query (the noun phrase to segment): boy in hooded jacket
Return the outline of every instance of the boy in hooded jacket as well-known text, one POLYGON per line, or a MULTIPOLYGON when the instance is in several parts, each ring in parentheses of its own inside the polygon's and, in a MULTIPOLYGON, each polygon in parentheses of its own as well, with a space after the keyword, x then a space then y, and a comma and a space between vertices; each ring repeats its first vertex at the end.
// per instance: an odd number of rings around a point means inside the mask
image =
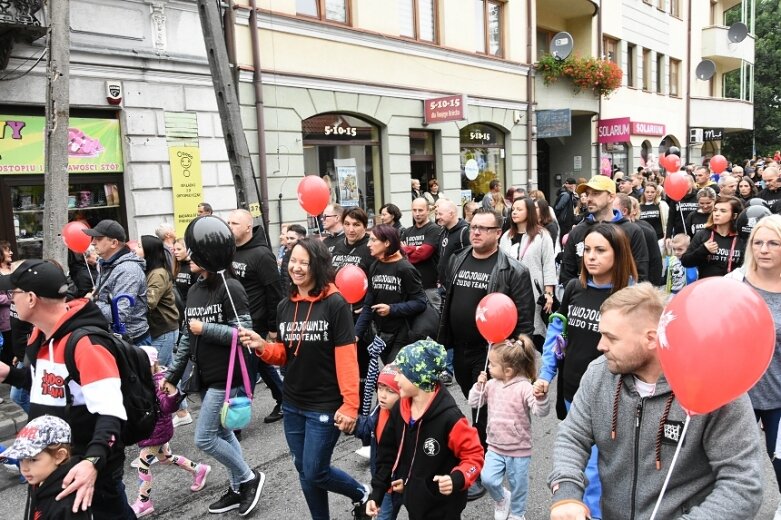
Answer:
POLYGON ((372 480, 372 489, 366 510, 367 515, 376 516, 386 491, 390 486, 394 493, 400 493, 411 520, 458 520, 467 502, 467 490, 478 477, 484 463, 484 454, 476 429, 470 425, 447 390, 438 380, 439 375, 445 368, 446 352, 443 346, 431 340, 421 340, 402 348, 394 362, 400 372, 396 377, 400 392, 399 402, 392 410, 377 450, 377 467, 372 480))

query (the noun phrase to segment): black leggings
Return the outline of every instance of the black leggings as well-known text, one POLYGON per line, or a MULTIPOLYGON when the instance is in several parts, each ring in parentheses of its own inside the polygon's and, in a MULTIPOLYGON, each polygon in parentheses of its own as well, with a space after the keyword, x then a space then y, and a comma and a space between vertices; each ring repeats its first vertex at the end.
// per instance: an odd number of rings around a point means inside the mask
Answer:
MULTIPOLYGON (((453 359, 454 375, 456 380, 460 387, 465 398, 468 398, 469 391, 477 380, 480 373, 486 369, 487 351, 487 347, 480 347, 476 349, 465 349, 462 347, 455 347, 453 350, 453 359)), ((487 432, 486 432, 488 409, 485 403, 479 410, 479 420, 475 423, 478 409, 472 408, 472 422, 478 432, 479 437, 484 450, 487 450, 487 432)))

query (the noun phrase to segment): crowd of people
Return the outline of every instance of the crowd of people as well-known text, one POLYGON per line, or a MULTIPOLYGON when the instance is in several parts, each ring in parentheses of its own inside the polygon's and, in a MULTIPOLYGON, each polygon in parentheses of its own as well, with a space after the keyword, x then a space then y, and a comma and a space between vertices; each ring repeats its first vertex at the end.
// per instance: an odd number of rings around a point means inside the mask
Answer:
MULTIPOLYGON (((685 415, 661 370, 657 328, 666 300, 697 279, 726 275, 757 290, 781 325, 781 233, 779 165, 769 160, 734 167, 718 175, 705 166, 686 165, 689 191, 677 201, 665 194, 666 173, 652 169, 566 180, 550 206, 543 192, 512 187, 505 192, 495 179, 482 201, 459 205, 442 194, 433 178, 424 193, 413 179, 411 209, 407 216, 395 204, 383 204, 375 223, 362 208, 330 203, 319 217, 323 232, 311 237, 300 223, 282 224, 278 250, 246 209, 232 210, 224 220, 236 246, 227 269, 218 273, 193 260, 192 249, 166 224, 130 244, 124 227, 108 219, 85 231, 93 241, 85 255, 73 255, 67 269, 51 260, 14 261, 9 245, 0 243, 0 329, 3 333, 0 380, 13 386, 12 399, 29 413, 30 423, 1 458, 17 459, 30 486, 27 518, 48 518, 51 511, 68 507, 76 518, 138 518, 154 514, 153 463, 172 464, 187 471, 191 492, 202 491, 213 468, 198 453, 227 468, 225 491, 207 512, 250 514, 258 508, 266 477, 247 460, 239 441, 249 433, 226 427, 220 413, 227 399, 253 394, 256 381, 264 381, 275 403, 263 422, 281 424, 311 519, 330 519, 329 496, 346 496, 355 518, 395 519, 403 507, 411 519, 459 519, 468 501, 489 495, 496 520, 522 520, 527 510, 532 416, 546 416, 552 404, 562 422, 552 442, 553 460, 548 485, 553 495, 551 520, 650 517, 677 444, 685 415), (153 433, 134 448, 121 442, 126 419, 119 363, 103 336, 89 333, 69 347, 68 336, 84 326, 111 330, 146 353, 160 411, 153 433), (475 322, 477 304, 490 293, 501 293, 513 300, 518 319, 508 340, 489 345, 475 322), (370 460, 372 482, 364 484, 331 462, 335 446, 342 433, 361 439, 359 454, 370 460), (360 301, 348 302, 334 282, 336 273, 350 264, 366 274, 367 289, 360 301), (195 421, 191 454, 172 449, 174 427, 195 421), (131 451, 140 484, 131 501, 122 482, 126 451, 131 451), (566 348, 555 347, 548 318, 553 314, 566 322, 566 348), (768 210, 741 229, 738 216, 753 204, 768 210), (231 359, 234 345, 247 364, 251 388, 244 388, 241 367, 231 359), (471 411, 466 418, 448 389, 457 383, 471 411), (186 395, 200 396, 198 413, 188 411, 186 395), (548 402, 555 378, 556 400, 548 402)), ((774 456, 781 412, 781 355, 777 347, 769 369, 752 390, 717 411, 694 418, 659 513, 659 518, 753 518, 762 501, 760 420, 779 485, 781 464, 774 456)), ((212 215, 212 207, 203 202, 198 215, 212 215)))

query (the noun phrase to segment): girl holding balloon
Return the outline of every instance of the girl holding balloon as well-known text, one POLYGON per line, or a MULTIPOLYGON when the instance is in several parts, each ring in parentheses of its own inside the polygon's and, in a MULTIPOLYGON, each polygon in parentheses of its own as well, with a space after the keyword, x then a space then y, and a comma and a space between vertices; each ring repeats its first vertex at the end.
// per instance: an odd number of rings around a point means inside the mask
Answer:
MULTIPOLYGON (((600 306, 613 293, 635 283, 639 279, 628 236, 620 227, 609 223, 599 223, 591 227, 585 237, 580 277, 569 281, 562 297, 559 312, 567 318, 567 344, 563 361, 557 367, 556 358, 548 344, 543 354, 543 361, 535 387, 539 392, 547 393, 549 383, 559 370, 557 393, 557 413, 563 420, 580 385, 580 381, 589 364, 601 355, 597 348, 601 338, 599 330, 600 306)), ((600 500, 601 486, 597 469, 597 451, 594 447, 585 472, 589 482, 583 500, 595 518, 601 518, 600 500)))
MULTIPOLYGON (((766 447, 774 468, 778 485, 781 491, 781 459, 774 457, 775 446, 781 418, 781 215, 771 215, 761 219, 754 228, 749 238, 743 266, 726 276, 729 278, 744 282, 753 288, 765 302, 770 310, 775 324, 776 338, 774 353, 769 367, 759 381, 748 391, 757 420, 761 420, 765 433, 766 447)), ((781 505, 776 515, 781 512, 781 505)))
POLYGON ((723 276, 741 266, 743 262, 745 247, 745 241, 737 234, 736 221, 744 206, 738 198, 730 196, 721 196, 717 199, 706 227, 695 234, 687 250, 680 259, 683 267, 697 267, 700 279, 715 276, 723 276))

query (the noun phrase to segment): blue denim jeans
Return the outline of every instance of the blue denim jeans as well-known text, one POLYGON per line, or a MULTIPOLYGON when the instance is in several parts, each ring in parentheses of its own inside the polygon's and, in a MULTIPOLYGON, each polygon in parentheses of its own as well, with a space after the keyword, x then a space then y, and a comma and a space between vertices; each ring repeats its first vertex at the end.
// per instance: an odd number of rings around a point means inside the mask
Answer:
POLYGON ((506 475, 511 495, 511 513, 518 516, 525 515, 528 490, 528 471, 531 457, 512 457, 498 454, 490 449, 486 452, 484 465, 481 474, 481 482, 496 503, 504 498, 503 480, 506 475))
POLYGON ((380 508, 380 512, 376 520, 396 520, 403 503, 403 498, 401 494, 395 493, 394 494, 386 493, 383 498, 380 508))
MULTIPOLYGON (((210 455, 228 469, 231 489, 238 491, 240 483, 249 481, 253 476, 252 470, 244 460, 241 447, 233 432, 222 427, 220 420, 220 413, 225 396, 225 390, 210 388, 201 393, 202 404, 197 419, 195 433, 195 446, 199 449, 210 455)), ((231 396, 236 395, 237 389, 233 389, 231 396)))
POLYGON ((765 431, 766 448, 771 460, 777 480, 777 485, 781 491, 781 459, 776 458, 774 455, 776 448, 777 435, 781 418, 781 407, 776 409, 764 410, 754 409, 755 416, 757 420, 761 419, 763 427, 765 431))
MULTIPOLYGON (((592 446, 591 454, 584 471, 588 484, 584 492, 583 501, 589 509, 591 513, 591 517, 595 519, 602 519, 601 508, 601 482, 598 470, 598 449, 596 445, 592 446)), ((568 412, 572 403, 565 400, 565 407, 568 412)))
POLYGON ((147 331, 144 335, 138 338, 137 337, 135 341, 131 341, 134 345, 138 347, 145 346, 150 346, 152 345, 152 341, 151 334, 147 331))
POLYGON ((310 513, 312 520, 329 520, 328 492, 334 492, 348 497, 354 502, 362 501, 364 494, 364 487, 345 472, 331 466, 331 459, 335 445, 341 433, 334 425, 334 413, 313 412, 302 410, 287 403, 283 403, 283 416, 284 432, 310 513))
POLYGON ((158 352, 158 365, 167 367, 170 366, 173 360, 173 350, 178 334, 178 330, 173 330, 151 339, 151 344, 158 352))
MULTIPOLYGON (((10 392, 10 397, 14 403, 15 403, 19 406, 29 415, 30 403, 30 395, 29 391, 23 388, 19 387, 13 387, 12 385, 10 392)), ((18 362, 15 368, 24 368, 25 366, 23 362, 18 362)))

